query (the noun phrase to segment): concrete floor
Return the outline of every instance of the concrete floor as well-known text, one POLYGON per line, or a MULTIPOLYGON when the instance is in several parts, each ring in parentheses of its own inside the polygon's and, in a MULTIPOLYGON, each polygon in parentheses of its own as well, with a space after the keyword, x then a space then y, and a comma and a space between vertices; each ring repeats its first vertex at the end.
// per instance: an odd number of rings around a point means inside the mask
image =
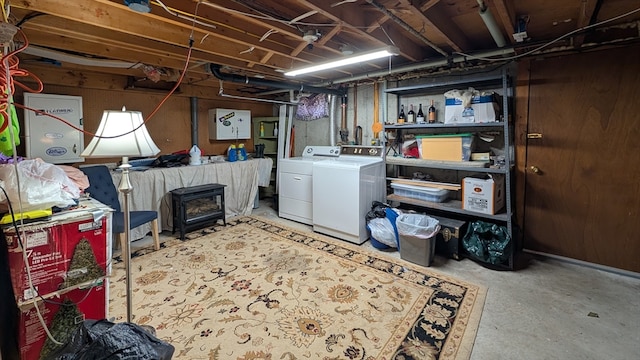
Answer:
MULTIPOLYGON (((524 254, 525 267, 517 271, 498 271, 487 269, 468 259, 457 261, 436 256, 429 270, 445 273, 470 282, 485 285, 488 289, 484 309, 471 356, 472 360, 517 359, 546 359, 581 360, 594 359, 623 360, 640 358, 640 278, 610 272, 553 259, 524 254)), ((268 201, 263 200, 253 214, 263 216, 300 230, 312 231, 310 226, 279 218, 268 201)), ((388 252, 375 249, 366 242, 363 246, 391 257, 399 258, 398 251, 388 252)), ((151 239, 147 237, 133 243, 134 248, 151 245, 151 239)), ((161 237, 171 237, 171 233, 165 232, 161 237)))

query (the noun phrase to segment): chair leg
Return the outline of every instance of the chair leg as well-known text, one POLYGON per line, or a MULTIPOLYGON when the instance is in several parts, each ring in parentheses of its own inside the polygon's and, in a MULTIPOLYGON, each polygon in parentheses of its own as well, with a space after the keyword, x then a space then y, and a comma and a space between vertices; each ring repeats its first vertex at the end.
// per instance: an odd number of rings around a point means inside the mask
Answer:
POLYGON ((157 219, 155 219, 151 222, 152 230, 152 235, 154 242, 154 249, 159 251, 160 247, 159 234, 158 223, 157 219))

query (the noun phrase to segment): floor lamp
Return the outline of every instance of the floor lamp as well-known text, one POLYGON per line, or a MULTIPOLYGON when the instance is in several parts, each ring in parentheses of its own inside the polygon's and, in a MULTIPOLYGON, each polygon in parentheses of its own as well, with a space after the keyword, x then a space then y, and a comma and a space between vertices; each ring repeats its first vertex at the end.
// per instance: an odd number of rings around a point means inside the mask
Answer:
POLYGON ((105 110, 98 128, 94 137, 82 153, 81 157, 96 158, 107 158, 122 157, 122 161, 119 167, 122 171, 122 176, 118 189, 123 195, 124 228, 126 241, 125 257, 127 310, 127 321, 132 323, 132 287, 131 264, 131 245, 129 195, 132 191, 133 187, 129 179, 129 170, 131 166, 128 162, 128 157, 143 157, 154 156, 161 151, 152 140, 145 126, 141 112, 133 111, 128 111, 123 107, 122 111, 112 110, 105 110))

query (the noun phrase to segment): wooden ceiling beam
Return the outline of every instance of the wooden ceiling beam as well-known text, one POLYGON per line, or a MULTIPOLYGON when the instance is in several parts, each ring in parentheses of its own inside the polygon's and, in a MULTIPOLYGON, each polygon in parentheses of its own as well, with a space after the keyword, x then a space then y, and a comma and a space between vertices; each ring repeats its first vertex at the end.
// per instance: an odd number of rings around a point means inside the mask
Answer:
MULTIPOLYGON (((207 1, 202 1, 198 9, 198 15, 207 19, 224 31, 236 32, 242 34, 246 34, 257 39, 258 42, 263 43, 278 52, 278 47, 283 47, 279 50, 289 53, 298 43, 302 36, 301 32, 294 27, 276 19, 270 20, 263 18, 267 15, 257 13, 253 9, 245 7, 234 2, 226 0, 222 0, 215 3, 207 1), (264 17, 260 19, 247 15, 252 13, 264 17), (269 30, 276 30, 269 35, 263 39, 263 37, 269 30)), ((312 56, 327 56, 337 51, 330 48, 319 47, 317 52, 311 55, 309 61, 317 61, 312 56)), ((171 9, 180 8, 185 8, 185 4, 184 0, 164 0, 163 3, 171 9)), ((192 4, 198 3, 199 0, 192 0, 192 4)))
MULTIPOLYGON (((586 26, 590 25, 590 22, 597 8, 598 0, 582 0, 579 10, 578 19, 576 23, 576 30, 586 26)), ((583 33, 576 36, 573 44, 575 48, 581 48, 585 41, 586 33, 583 33)))
MULTIPOLYGON (((192 30, 191 25, 185 24, 153 14, 141 14, 133 12, 123 5, 104 0, 76 0, 71 2, 64 0, 52 0, 42 1, 35 0, 27 2, 20 2, 11 6, 32 11, 36 11, 95 26, 115 32, 114 37, 120 32, 187 48, 190 36, 192 30)), ((259 61, 260 57, 257 52, 240 55, 246 48, 248 39, 240 40, 221 35, 216 32, 206 32, 199 28, 193 29, 196 36, 194 47, 204 52, 219 56, 228 57, 232 54, 239 54, 233 59, 242 59, 246 61, 259 61), (215 41, 205 40, 210 35, 215 41)), ((267 66, 277 69, 282 68, 292 61, 287 49, 286 54, 274 51, 275 55, 267 66)), ((252 41, 251 44, 264 53, 272 50, 259 43, 259 41, 252 41)), ((298 61, 309 63, 313 61, 299 56, 298 61)))
POLYGON ((395 37, 391 40, 399 50, 401 55, 412 61, 419 61, 423 59, 424 55, 423 51, 407 38, 388 31, 386 35, 380 28, 371 32, 365 30, 373 25, 365 19, 365 13, 359 5, 351 3, 347 3, 335 8, 330 7, 331 2, 324 0, 298 0, 298 2, 326 17, 336 24, 340 24, 344 27, 357 34, 361 37, 370 41, 373 46, 388 46, 387 35, 395 37))
MULTIPOLYGON (((442 16, 428 15, 427 11, 439 2, 439 0, 431 0, 417 7, 414 5, 414 1, 408 0, 399 0, 399 3, 410 10, 422 23, 420 28, 413 27, 417 32, 430 39, 429 40, 434 41, 434 37, 443 39, 448 46, 456 51, 461 51, 464 49, 468 48, 468 43, 466 38, 456 26, 449 21, 441 21, 444 19, 442 16), (443 32, 443 29, 446 29, 447 33, 443 32), (429 34, 425 29, 429 29, 429 34), (435 24, 439 22, 439 26, 435 24)), ((402 14, 397 14, 398 16, 402 18, 402 14)))
MULTIPOLYGON (((74 52, 80 54, 87 54, 101 58, 118 59, 131 62, 137 62, 158 67, 165 67, 175 69, 183 69, 188 49, 181 48, 175 49, 167 49, 168 45, 156 45, 156 47, 133 46, 129 43, 120 43, 111 39, 95 37, 87 34, 68 34, 62 28, 52 29, 33 25, 29 25, 24 31, 31 44, 44 47, 74 52)), ((240 68, 244 66, 243 62, 238 60, 232 61, 225 57, 215 57, 194 49, 192 53, 191 61, 207 63, 212 62, 222 65, 240 68)), ((205 73, 204 67, 191 67, 188 71, 205 73)))

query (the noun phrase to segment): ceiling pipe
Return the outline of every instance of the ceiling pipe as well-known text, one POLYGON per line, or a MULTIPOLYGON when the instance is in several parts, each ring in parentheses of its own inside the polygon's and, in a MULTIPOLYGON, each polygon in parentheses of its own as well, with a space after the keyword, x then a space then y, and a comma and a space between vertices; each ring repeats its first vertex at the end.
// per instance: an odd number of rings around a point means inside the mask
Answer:
POLYGON ((191 135, 192 145, 198 145, 198 97, 190 97, 190 103, 191 125, 191 135))
POLYGON ((504 47, 506 44, 506 42, 501 31, 498 26, 491 12, 484 2, 483 0, 477 0, 479 7, 479 14, 490 33, 493 39, 498 47, 504 47))
MULTIPOLYGON (((404 73, 431 68, 445 66, 457 63, 468 61, 470 58, 466 56, 459 55, 448 59, 443 59, 397 67, 392 69, 379 70, 375 72, 367 73, 349 77, 332 80, 330 83, 319 84, 318 86, 327 86, 333 84, 337 84, 348 83, 361 80, 384 77, 395 74, 404 73)), ((474 54, 474 56, 481 57, 488 57, 508 55, 514 53, 514 49, 510 48, 505 48, 474 54)))
POLYGON ((346 96, 346 91, 342 89, 334 89, 322 87, 309 86, 304 84, 293 83, 253 78, 232 74, 225 74, 220 71, 221 66, 216 64, 208 64, 209 69, 214 76, 220 80, 248 84, 273 88, 292 90, 304 91, 312 93, 319 93, 336 95, 341 96, 346 96))
POLYGON ((119 68, 125 69, 141 67, 143 64, 136 62, 128 62, 115 60, 92 59, 87 57, 68 54, 66 53, 36 46, 29 44, 23 51, 23 53, 35 56, 39 56, 44 58, 81 65, 98 67, 119 68))
POLYGON ((386 8, 381 4, 374 0, 366 0, 369 4, 373 6, 388 17, 393 21, 429 46, 439 53, 445 57, 449 55, 448 53, 443 50, 409 25, 386 8))

